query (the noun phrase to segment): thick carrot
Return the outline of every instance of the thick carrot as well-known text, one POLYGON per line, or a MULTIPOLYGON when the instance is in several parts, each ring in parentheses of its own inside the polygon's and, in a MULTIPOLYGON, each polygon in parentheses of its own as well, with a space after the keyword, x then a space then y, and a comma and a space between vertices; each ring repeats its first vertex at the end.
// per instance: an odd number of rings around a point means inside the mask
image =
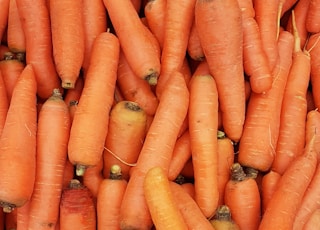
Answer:
POLYGON ((98 229, 110 229, 118 230, 120 225, 119 218, 121 204, 123 196, 127 186, 127 181, 123 179, 121 172, 121 167, 117 165, 113 165, 110 169, 109 175, 100 184, 97 196, 97 225, 98 229))
POLYGON ((260 211, 261 203, 259 189, 255 179, 246 176, 241 165, 237 162, 232 164, 231 171, 231 176, 225 187, 224 203, 230 208, 231 215, 234 221, 239 225, 240 229, 258 229, 260 222, 260 211))
POLYGON ((268 203, 267 207, 262 218, 259 228, 259 230, 270 229, 292 229, 295 217, 301 203, 303 196, 311 181, 316 170, 318 153, 315 150, 314 146, 315 136, 306 143, 304 151, 292 162, 282 176, 278 183, 277 187, 268 203))
POLYGON ((107 16, 103 0, 83 0, 83 14, 84 40, 84 51, 82 67, 85 76, 90 62, 92 46, 96 37, 101 33, 106 31, 108 25, 107 20, 107 16))
POLYGON ((32 194, 35 179, 36 157, 36 139, 37 121, 36 98, 36 82, 34 73, 31 65, 27 65, 21 74, 15 87, 7 115, 0 139, 0 175, 1 173, 0 184, 1 189, 0 194, 0 204, 5 212, 9 212, 16 207, 21 207, 29 200, 32 194))
POLYGON ((175 72, 173 77, 171 77, 168 86, 161 96, 157 111, 149 128, 137 162, 136 166, 132 168, 130 178, 123 200, 120 215, 120 223, 122 229, 149 229, 152 225, 151 217, 146 205, 143 189, 143 182, 146 174, 149 169, 155 166, 160 166, 166 171, 168 170, 175 143, 179 134, 179 130, 187 114, 189 103, 189 92, 185 82, 184 77, 180 72, 175 72))
POLYGON ((316 33, 320 32, 320 22, 319 24, 320 16, 320 1, 318 0, 310 0, 310 1, 307 14, 305 24, 306 22, 306 28, 308 32, 312 33, 316 33))
POLYGON ((142 22, 131 1, 129 0, 120 0, 116 1, 108 0, 104 0, 104 3, 113 26, 120 41, 122 49, 127 60, 132 69, 137 76, 145 80, 152 85, 156 85, 160 71, 160 49, 159 44, 156 38, 152 33, 142 22), (126 18, 122 16, 126 14, 126 18))
POLYGON ((32 64, 36 76, 37 84, 37 95, 43 99, 50 97, 54 88, 59 88, 61 84, 59 77, 57 74, 53 58, 52 45, 52 40, 49 11, 45 0, 33 1, 16 0, 16 2, 22 25, 25 36, 26 48, 26 62, 32 64))
POLYGON ((62 97, 61 92, 57 89, 53 91, 53 95, 45 101, 39 113, 38 121, 37 138, 36 173, 34 188, 30 202, 29 219, 28 229, 43 229, 54 228, 57 222, 59 215, 59 206, 63 184, 63 179, 65 164, 67 157, 67 144, 69 139, 70 125, 70 118, 68 108, 62 97), (50 201, 50 205, 45 203, 50 201))
POLYGON ((171 75, 172 71, 176 70, 180 72, 186 55, 190 31, 194 18, 194 8, 196 1, 194 0, 182 0, 178 1, 166 1, 166 12, 164 20, 164 35, 163 46, 161 56, 161 72, 158 83, 156 89, 156 93, 159 98, 163 90, 166 86, 168 79, 171 75))
POLYGON ((275 171, 271 170, 265 174, 262 178, 261 189, 261 197, 262 215, 265 211, 269 201, 272 197, 273 194, 276 189, 280 178, 281 178, 281 174, 275 171))
POLYGON ((284 91, 292 61, 292 54, 294 38, 292 34, 286 31, 280 33, 278 45, 279 55, 280 57, 278 62, 272 73, 274 79, 272 88, 264 94, 257 94, 252 91, 248 104, 246 114, 246 120, 244 126, 244 130, 241 139, 239 147, 238 161, 244 166, 248 166, 261 171, 267 171, 271 166, 274 159, 276 144, 279 132, 281 107, 282 100, 284 91))
POLYGON ((133 72, 122 51, 120 51, 119 63, 117 71, 117 84, 123 96, 126 100, 131 101, 138 103, 141 108, 149 115, 154 115, 158 105, 159 101, 149 84, 144 80, 140 78, 133 72))
POLYGON ((8 19, 9 11, 10 0, 1 0, 0 3, 1 7, 0 16, 0 45, 3 37, 7 28, 8 19))
POLYGON ((74 1, 72 0, 68 1, 50 0, 50 17, 51 23, 52 43, 54 60, 57 72, 61 80, 62 87, 68 89, 73 88, 78 77, 84 58, 85 42, 84 31, 84 13, 83 15, 84 7, 84 1, 74 1))
POLYGON ((105 149, 103 155, 104 162, 103 169, 103 173, 105 177, 108 177, 112 165, 116 164, 121 167, 122 176, 125 180, 129 180, 129 171, 135 164, 139 156, 146 134, 146 123, 147 119, 146 114, 137 103, 130 101, 121 101, 112 108, 110 112, 108 131, 105 142, 105 149))
POLYGON ((86 167, 93 166, 99 162, 103 152, 105 139, 107 134, 107 130, 109 118, 109 114, 114 99, 113 98, 114 90, 116 82, 116 72, 118 64, 120 45, 116 36, 109 32, 103 32, 96 39, 92 49, 92 56, 82 92, 72 124, 70 132, 70 137, 68 145, 68 156, 70 161, 78 167, 77 175, 83 175, 86 167), (97 125, 94 127, 92 121, 96 121, 97 125))
POLYGON ((9 101, 7 96, 7 92, 5 87, 2 73, 0 68, 0 103, 0 137, 4 126, 7 115, 8 110, 9 106, 9 101))
POLYGON ((207 229, 208 230, 212 230, 212 226, 208 220, 204 215, 195 201, 182 186, 174 182, 170 181, 169 183, 172 194, 173 194, 174 200, 183 217, 185 222, 187 225, 189 229, 199 230, 203 230, 207 229))
POLYGON ((155 166, 148 170, 144 179, 143 188, 147 205, 151 215, 155 228, 161 230, 166 230, 173 229, 171 230, 184 229, 188 229, 188 226, 185 221, 183 216, 178 207, 177 203, 175 203, 174 196, 170 186, 166 171, 160 166, 155 166))
POLYGON ((96 230, 96 211, 93 200, 91 192, 86 187, 81 184, 79 180, 74 179, 70 181, 68 188, 63 189, 60 204, 60 212, 59 221, 60 229, 66 230, 77 229, 96 230))
POLYGON ((217 137, 218 115, 218 94, 216 84, 214 78, 210 75, 194 75, 191 80, 189 85, 190 95, 190 100, 188 113, 189 119, 189 124, 190 144, 192 160, 194 170, 195 188, 195 200, 206 217, 212 216, 218 205, 219 194, 218 183, 218 156, 217 137))
POLYGON ((217 210, 214 217, 210 220, 211 223, 215 230, 223 230, 227 229, 230 230, 240 230, 239 226, 234 221, 232 218, 231 214, 230 209, 227 205, 220 205, 217 210))
POLYGON ((197 0, 195 7, 195 21, 201 44, 212 75, 215 79, 217 86, 219 96, 219 100, 224 127, 224 131, 231 140, 238 142, 242 134, 245 115, 245 96, 244 79, 242 51, 243 37, 241 19, 241 11, 237 0, 197 0), (233 28, 231 32, 229 28, 233 28))

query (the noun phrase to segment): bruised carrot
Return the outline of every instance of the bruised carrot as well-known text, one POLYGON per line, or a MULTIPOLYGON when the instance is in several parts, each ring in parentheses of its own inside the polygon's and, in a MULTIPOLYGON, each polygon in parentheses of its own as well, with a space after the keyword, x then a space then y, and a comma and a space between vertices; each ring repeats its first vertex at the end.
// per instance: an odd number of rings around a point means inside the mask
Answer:
POLYGON ((63 99, 60 91, 57 89, 53 91, 53 95, 46 100, 41 108, 38 119, 37 140, 36 171, 36 175, 34 187, 30 203, 29 218, 28 229, 42 229, 53 228, 57 222, 59 214, 59 206, 63 184, 63 179, 65 164, 67 157, 67 144, 69 139, 70 121, 69 111, 67 106, 63 99), (50 205, 43 205, 44 203, 50 201, 50 205))
POLYGON ((214 217, 210 220, 211 223, 215 230, 223 230, 227 229, 230 230, 240 230, 239 226, 233 221, 229 207, 226 205, 220 205, 217 210, 214 217))
POLYGON ((105 142, 105 149, 103 155, 104 162, 103 169, 103 173, 105 177, 108 177, 112 165, 116 164, 120 166, 123 179, 128 180, 129 178, 129 171, 135 164, 139 156, 146 134, 146 123, 147 119, 146 114, 137 103, 130 101, 122 101, 118 103, 111 109, 108 128, 108 133, 105 142))
POLYGON ((172 192, 170 187, 170 183, 167 177, 167 174, 165 170, 159 166, 155 166, 148 170, 144 179, 143 188, 147 205, 151 215, 154 224, 157 229, 162 230, 166 230, 173 229, 171 230, 182 229, 188 229, 187 225, 182 214, 179 209, 177 203, 175 203, 173 192, 172 192))
POLYGON ((73 88, 80 72, 84 57, 84 26, 83 19, 84 1, 68 1, 50 0, 50 17, 51 23, 52 43, 54 60, 57 72, 61 80, 61 86, 66 89, 73 88))
POLYGON ((0 139, 0 175, 1 173, 0 184, 1 188, 0 195, 0 204, 5 212, 9 212, 14 208, 23 206, 31 197, 33 191, 33 187, 35 179, 36 161, 36 141, 37 121, 36 98, 36 82, 34 73, 31 65, 27 65, 21 74, 15 86, 5 122, 0 139))
POLYGON ((243 38, 241 20, 241 11, 237 0, 197 0, 195 7, 195 21, 201 44, 207 61, 209 65, 211 75, 214 76, 218 91, 220 107, 222 112, 224 131, 231 140, 238 142, 242 134, 245 115, 245 95, 244 80, 243 61, 242 54, 243 50, 242 46, 243 42, 243 38), (231 87, 230 82, 232 82, 232 89, 231 87), (229 28, 233 28, 231 32, 229 28))
POLYGON ((51 96, 53 89, 60 87, 61 83, 54 64, 52 48, 52 36, 51 31, 49 10, 48 9, 45 0, 33 1, 16 0, 16 2, 22 25, 25 36, 26 50, 26 64, 31 63, 34 70, 37 82, 37 93, 40 98, 45 99, 51 96))
POLYGON ((113 165, 110 169, 109 175, 104 179, 102 181, 99 187, 97 198, 97 225, 98 229, 113 229, 118 230, 120 225, 119 220, 120 207, 125 190, 127 186, 127 182, 122 176, 121 171, 121 167, 117 165, 113 165))
POLYGON ((120 46, 117 37, 109 32, 104 32, 97 37, 93 46, 91 60, 82 92, 72 124, 70 132, 70 136, 68 144, 68 156, 70 161, 77 166, 77 175, 80 176, 84 174, 85 168, 96 165, 99 161, 103 152, 105 139, 107 134, 107 130, 109 118, 109 114, 113 101, 113 95, 116 82, 116 71, 118 64, 120 46), (92 120, 99 121, 97 126, 92 126, 92 120))
POLYGON ((91 192, 86 187, 81 184, 79 180, 74 179, 70 181, 68 188, 63 189, 60 204, 60 210, 59 221, 60 229, 68 230, 69 229, 77 229, 96 230, 96 211, 93 200, 91 192))
POLYGON ((104 4, 106 8, 112 24, 119 39, 123 51, 126 58, 134 73, 139 77, 147 81, 151 85, 156 85, 160 71, 160 49, 159 44, 155 37, 147 27, 141 21, 138 14, 130 0, 120 0, 116 1, 108 0, 104 0, 104 4), (122 16, 126 14, 126 18, 122 16), (136 44, 133 47, 132 44, 136 44))
POLYGON ((161 166, 167 173, 170 163, 170 161, 180 128, 186 116, 189 103, 189 92, 185 82, 184 77, 180 72, 175 72, 173 77, 171 77, 168 86, 161 96, 158 108, 148 130, 145 140, 135 167, 132 168, 129 182, 122 202, 120 216, 120 227, 123 229, 149 229, 152 225, 152 220, 146 204, 143 189, 143 182, 146 174, 149 169, 156 166, 161 166))

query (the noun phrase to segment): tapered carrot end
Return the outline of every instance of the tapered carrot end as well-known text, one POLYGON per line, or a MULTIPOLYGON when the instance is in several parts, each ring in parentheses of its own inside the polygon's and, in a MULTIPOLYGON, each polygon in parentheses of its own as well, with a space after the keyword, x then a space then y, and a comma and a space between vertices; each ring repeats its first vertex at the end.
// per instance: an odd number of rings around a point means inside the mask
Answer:
POLYGON ((156 72, 152 72, 152 73, 146 76, 145 79, 150 85, 156 85, 157 83, 159 74, 156 72))
POLYGON ((85 172, 87 167, 83 165, 77 164, 76 167, 76 175, 79 176, 83 176, 85 172))
POLYGON ((75 87, 75 83, 74 82, 64 81, 61 83, 62 88, 67 89, 73 89, 75 87))

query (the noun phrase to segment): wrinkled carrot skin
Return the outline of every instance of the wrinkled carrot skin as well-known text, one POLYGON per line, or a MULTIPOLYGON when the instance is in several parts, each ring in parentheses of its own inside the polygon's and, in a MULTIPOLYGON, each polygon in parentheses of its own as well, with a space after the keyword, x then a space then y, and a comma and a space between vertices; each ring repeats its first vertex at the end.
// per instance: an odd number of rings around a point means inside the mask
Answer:
POLYGON ((1 206, 8 212, 13 208, 22 206, 30 199, 33 191, 33 187, 35 179, 36 163, 36 141, 37 121, 36 98, 36 81, 32 66, 31 65, 27 65, 21 74, 14 90, 0 140, 0 165, 1 167, 0 172, 2 175, 0 181, 1 190, 0 193, 1 206), (19 118, 19 123, 17 120, 17 115, 19 118), (11 183, 14 178, 15 183, 11 183))

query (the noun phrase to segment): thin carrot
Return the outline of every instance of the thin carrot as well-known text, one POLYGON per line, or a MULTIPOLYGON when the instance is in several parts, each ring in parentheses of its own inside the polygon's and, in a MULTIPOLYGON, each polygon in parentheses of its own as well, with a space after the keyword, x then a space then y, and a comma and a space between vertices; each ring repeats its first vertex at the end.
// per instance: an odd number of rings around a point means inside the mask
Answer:
POLYGON ((259 230, 270 229, 292 229, 295 217, 301 202, 304 194, 310 183, 316 170, 318 153, 315 150, 314 146, 315 136, 306 143, 304 151, 292 162, 282 176, 278 183, 277 187, 268 203, 267 207, 262 218, 259 228, 259 230))
POLYGON ((292 61, 292 54, 294 38, 292 34, 286 31, 280 33, 278 45, 279 55, 280 57, 278 62, 272 73, 274 79, 272 88, 264 94, 257 94, 252 91, 248 104, 246 114, 246 120, 244 125, 244 129, 239 146, 238 160, 242 165, 251 167, 261 171, 267 171, 271 166, 274 159, 276 144, 279 132, 281 107, 282 100, 284 91, 292 61))
POLYGON ((107 130, 109 118, 109 114, 113 101, 113 95, 116 82, 116 72, 118 64, 120 45, 116 36, 109 32, 103 32, 96 39, 92 49, 92 56, 84 85, 82 92, 72 124, 70 132, 70 137, 68 145, 68 156, 70 161, 75 165, 77 165, 77 175, 80 176, 85 172, 86 167, 97 165, 103 153, 105 139, 107 134, 107 130), (92 121, 96 121, 97 126, 93 126, 92 121))
POLYGON ((70 105, 70 102, 73 101, 79 101, 79 99, 80 99, 84 84, 84 80, 83 76, 79 76, 75 84, 75 87, 72 89, 68 89, 64 94, 64 100, 67 105, 70 105))
POLYGON ((1 67, 0 70, 0 99, 1 97, 0 104, 0 137, 4 126, 7 115, 8 110, 9 106, 9 101, 7 97, 7 93, 6 89, 4 85, 3 74, 2 76, 1 67))
POLYGON ((96 211, 93 200, 92 195, 86 187, 81 184, 79 180, 74 179, 70 181, 68 188, 63 189, 60 204, 60 212, 59 221, 60 229, 66 230, 77 229, 96 230, 96 211))
POLYGON ((84 38, 84 51, 82 67, 85 76, 90 62, 92 46, 96 37, 101 33, 106 31, 108 24, 107 15, 103 1, 104 0, 83 0, 83 16, 84 38))
POLYGON ((33 1, 16 0, 16 2, 22 25, 25 36, 26 48, 26 63, 31 63, 35 72, 37 83, 37 93, 40 98, 45 99, 51 96, 53 89, 60 87, 61 83, 58 75, 57 74, 53 58, 50 19, 49 11, 45 0, 33 1))
POLYGON ((243 42, 241 19, 241 12, 237 0, 209 0, 198 0, 195 6, 195 21, 201 44, 212 75, 215 79, 217 86, 224 127, 224 131, 231 140, 238 142, 242 134, 245 115, 245 99, 244 76, 242 54, 243 50, 242 46, 243 42), (231 32, 229 28, 233 28, 231 32), (232 81, 232 87, 230 84, 232 81))
POLYGON ((143 188, 147 205, 150 212, 155 228, 161 230, 166 230, 173 229, 171 230, 184 229, 188 229, 187 225, 182 214, 179 209, 177 203, 175 203, 174 196, 170 186, 166 171, 162 168, 159 165, 148 170, 144 179, 143 188))
POLYGON ((182 186, 174 182, 170 181, 169 183, 172 194, 173 194, 174 200, 183 217, 185 222, 187 225, 189 229, 208 230, 212 230, 212 226, 208 220, 204 215, 195 201, 182 186))
POLYGON ((147 119, 145 111, 137 103, 130 101, 121 101, 112 108, 110 112, 108 131, 105 142, 105 149, 103 155, 104 162, 103 169, 103 173, 105 177, 109 176, 111 166, 115 164, 120 165, 123 179, 128 180, 129 178, 129 172, 133 165, 134 166, 139 156, 146 134, 146 123, 147 119))
POLYGON ((226 205, 220 205, 217 210, 214 217, 210 220, 211 223, 215 230, 222 230, 226 229, 231 230, 240 230, 239 226, 234 221, 231 215, 230 208, 226 205))
POLYGON ((163 90, 166 86, 168 79, 171 75, 172 71, 176 70, 180 72, 186 55, 189 37, 190 32, 194 17, 194 8, 196 1, 194 0, 182 0, 178 1, 166 1, 166 12, 164 20, 164 29, 163 46, 161 56, 161 72, 158 83, 156 87, 156 93, 159 98, 163 90))
POLYGON ((46 100, 40 110, 38 119, 37 140, 36 167, 36 175, 33 193, 30 201, 29 220, 28 229, 42 229, 53 228, 57 222, 59 214, 59 206, 63 184, 63 179, 65 163, 67 158, 67 144, 69 139, 70 125, 70 120, 69 111, 67 106, 63 99, 60 91, 57 89, 53 91, 53 95, 46 100), (45 205, 45 203, 50 201, 50 204, 45 205))
POLYGON ((1 43, 2 39, 7 27, 9 11, 9 5, 10 0, 1 0, 0 3, 1 7, 0 16, 0 45, 1 43))
POLYGON ((269 201, 272 197, 273 194, 276 189, 280 178, 281 178, 281 174, 275 171, 271 170, 264 175, 263 175, 261 187, 261 197, 262 215, 265 211, 269 201))
POLYGON ((34 73, 31 65, 27 65, 21 74, 14 90, 4 126, 2 132, 0 139, 0 175, 1 173, 0 184, 1 189, 0 194, 0 204, 5 212, 9 212, 16 207, 20 207, 26 203, 32 195, 35 178, 36 159, 36 139, 37 121, 36 98, 36 82, 34 73))
POLYGON ((308 32, 312 33, 316 33, 320 32, 320 22, 319 24, 320 16, 320 1, 318 0, 310 0, 310 1, 307 14, 305 24, 306 22, 306 28, 308 32))
POLYGON ((197 61, 201 61, 205 59, 205 57, 200 41, 196 27, 195 20, 193 20, 193 21, 190 32, 189 37, 187 49, 188 54, 193 60, 197 61))
POLYGON ((127 181, 122 178, 121 167, 117 165, 113 165, 110 169, 109 175, 100 184, 97 196, 97 225, 98 229, 113 229, 118 230, 120 225, 119 218, 121 204, 124 193, 127 186, 127 181))
POLYGON ((195 188, 195 200, 206 217, 210 217, 214 212, 218 205, 219 194, 218 183, 218 156, 217 137, 218 115, 218 94, 216 84, 214 78, 210 75, 194 75, 189 85, 190 95, 190 100, 188 113, 189 119, 189 126, 190 142, 192 161, 194 170, 195 188))
POLYGON ((17 229, 26 230, 28 229, 29 214, 30 206, 30 202, 28 201, 27 203, 20 207, 16 208, 17 210, 17 229))
POLYGON ((78 77, 84 58, 85 45, 84 42, 84 21, 83 17, 84 5, 84 1, 68 1, 50 0, 50 12, 51 28, 52 38, 53 56, 57 72, 61 80, 62 87, 68 89, 73 88, 78 77))
POLYGON ((186 116, 189 103, 189 92, 183 76, 180 72, 175 72, 173 77, 169 80, 168 86, 161 96, 158 108, 148 130, 145 140, 135 167, 132 168, 129 182, 122 203, 120 215, 120 225, 122 229, 130 229, 134 228, 141 229, 149 229, 152 225, 151 217, 146 205, 143 189, 143 182, 146 174, 149 169, 155 166, 160 166, 166 171, 169 169, 170 161, 180 128, 186 116))
POLYGON ((152 85, 156 85, 160 71, 160 49, 159 44, 155 37, 147 27, 142 22, 131 1, 129 0, 117 0, 119 1, 104 0, 104 4, 106 8, 112 24, 120 41, 122 49, 127 60, 132 69, 137 76, 145 80, 152 85), (126 18, 122 16, 126 14, 126 18), (132 44, 136 44, 133 47, 132 44))

